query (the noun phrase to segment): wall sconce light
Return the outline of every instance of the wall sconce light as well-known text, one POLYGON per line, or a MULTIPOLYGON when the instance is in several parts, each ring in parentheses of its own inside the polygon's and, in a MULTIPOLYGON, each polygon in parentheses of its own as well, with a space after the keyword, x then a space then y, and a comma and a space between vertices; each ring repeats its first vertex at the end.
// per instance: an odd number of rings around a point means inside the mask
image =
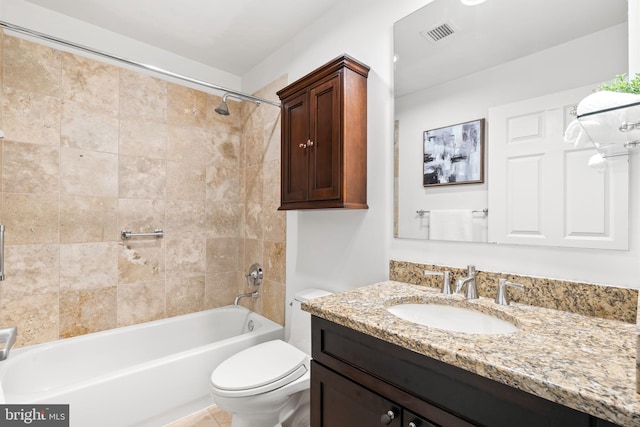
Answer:
POLYGON ((4 139, 5 137, 4 133, 0 128, 0 139, 4 139))

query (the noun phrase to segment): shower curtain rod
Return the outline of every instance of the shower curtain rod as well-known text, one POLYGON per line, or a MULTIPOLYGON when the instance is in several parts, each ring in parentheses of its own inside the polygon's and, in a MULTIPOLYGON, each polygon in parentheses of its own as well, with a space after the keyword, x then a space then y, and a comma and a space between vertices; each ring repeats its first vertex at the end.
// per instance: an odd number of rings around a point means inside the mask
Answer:
POLYGON ((280 103, 240 92, 200 80, 192 78, 153 66, 132 60, 68 41, 33 30, 19 26, 0 20, 0 26, 8 30, 76 49, 130 65, 170 77, 230 94, 242 99, 259 103, 263 103, 275 106, 280 107, 280 103))

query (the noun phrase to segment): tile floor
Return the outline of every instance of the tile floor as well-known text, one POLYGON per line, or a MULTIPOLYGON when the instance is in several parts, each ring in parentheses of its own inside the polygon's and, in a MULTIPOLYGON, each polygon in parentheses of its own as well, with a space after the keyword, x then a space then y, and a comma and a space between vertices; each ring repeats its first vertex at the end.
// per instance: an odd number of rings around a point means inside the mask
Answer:
POLYGON ((164 427, 231 427, 231 414, 225 412, 214 405, 208 408, 169 424, 164 427))

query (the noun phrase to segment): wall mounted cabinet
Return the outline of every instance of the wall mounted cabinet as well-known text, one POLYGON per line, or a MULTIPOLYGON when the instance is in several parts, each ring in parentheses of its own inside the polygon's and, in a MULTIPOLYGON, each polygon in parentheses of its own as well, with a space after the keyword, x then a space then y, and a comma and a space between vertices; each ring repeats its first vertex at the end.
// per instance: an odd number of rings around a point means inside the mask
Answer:
POLYGON ((366 209, 367 151, 367 80, 369 67, 344 54, 277 92, 282 102, 281 189, 281 203, 280 210, 342 208, 366 209))

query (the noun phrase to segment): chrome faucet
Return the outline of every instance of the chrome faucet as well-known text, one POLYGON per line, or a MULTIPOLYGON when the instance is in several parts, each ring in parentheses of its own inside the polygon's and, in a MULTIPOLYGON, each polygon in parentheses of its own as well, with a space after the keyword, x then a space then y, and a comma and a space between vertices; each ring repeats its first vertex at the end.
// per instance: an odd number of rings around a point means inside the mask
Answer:
POLYGON ((256 291, 241 294, 236 296, 234 300, 234 305, 238 305, 240 299, 246 297, 250 297, 255 299, 258 298, 259 294, 259 293, 256 289, 256 291))
POLYGON ((261 284, 263 279, 263 269, 259 263, 255 263, 250 266, 250 272, 245 275, 246 283, 247 286, 257 286, 261 284))
POLYGON ((450 272, 448 271, 439 272, 427 270, 425 269, 423 273, 426 275, 442 276, 443 278, 441 290, 441 293, 448 295, 452 294, 452 292, 450 284, 450 272))
POLYGON ((511 287, 516 289, 523 290, 524 286, 521 284, 510 282, 505 279, 501 278, 499 281, 497 292, 495 300, 495 303, 501 305, 509 305, 510 301, 507 290, 507 287, 511 287))
POLYGON ((467 276, 457 280, 455 292, 460 293, 466 284, 466 290, 465 295, 466 299, 477 299, 478 297, 477 293, 476 278, 476 271, 475 266, 469 264, 468 269, 467 276))
POLYGON ((6 328, 0 329, 0 343, 4 343, 4 347, 0 351, 0 361, 5 360, 8 356, 11 349, 15 343, 17 335, 17 328, 15 327, 6 328))

